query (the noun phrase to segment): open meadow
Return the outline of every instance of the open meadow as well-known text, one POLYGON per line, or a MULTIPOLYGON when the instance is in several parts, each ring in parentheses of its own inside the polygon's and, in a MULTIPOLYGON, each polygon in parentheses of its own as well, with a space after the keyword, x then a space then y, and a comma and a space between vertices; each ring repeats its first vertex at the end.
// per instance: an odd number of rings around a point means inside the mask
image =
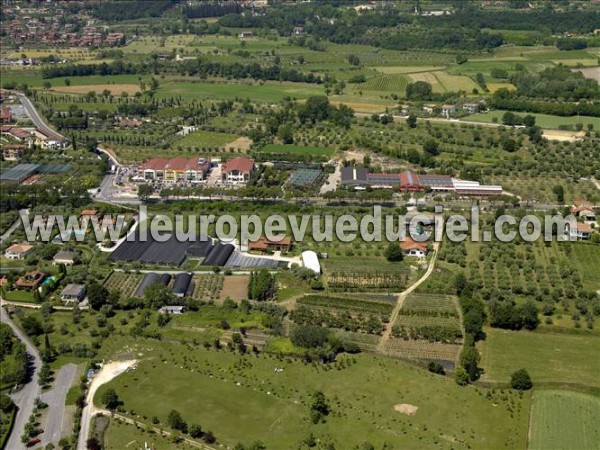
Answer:
POLYGON ((181 348, 164 341, 159 345, 154 341, 123 342, 127 353, 135 353, 140 361, 134 371, 125 373, 101 388, 96 397, 96 404, 106 388, 113 387, 122 401, 127 416, 132 411, 141 417, 157 417, 163 427, 170 409, 176 409, 189 424, 199 423, 204 430, 211 430, 220 442, 229 446, 261 440, 270 448, 293 448, 311 433, 322 442, 333 442, 337 448, 350 448, 368 440, 379 449, 386 442, 403 447, 501 448, 525 448, 528 396, 511 392, 487 396, 481 389, 473 387, 461 388, 450 379, 433 375, 393 360, 366 354, 342 357, 335 365, 310 364, 266 355, 243 356, 227 351, 206 350, 200 347, 181 348), (308 418, 311 395, 318 390, 323 392, 332 410, 324 423, 312 425, 308 418), (419 407, 415 416, 408 416, 394 410, 397 404, 407 404, 419 407))

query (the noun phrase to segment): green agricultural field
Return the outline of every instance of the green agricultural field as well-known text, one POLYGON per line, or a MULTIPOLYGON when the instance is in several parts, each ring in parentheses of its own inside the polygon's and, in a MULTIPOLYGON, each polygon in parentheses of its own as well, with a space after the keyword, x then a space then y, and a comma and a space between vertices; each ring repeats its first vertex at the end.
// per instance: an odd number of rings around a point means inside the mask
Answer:
POLYGON ((445 67, 441 66, 378 66, 372 68, 385 74, 405 74, 437 71, 444 70, 445 67))
POLYGON ((321 155, 330 156, 335 152, 333 148, 320 147, 308 146, 288 145, 276 144, 268 144, 261 149, 260 152, 269 153, 286 153, 290 154, 313 155, 317 156, 321 155))
POLYGON ((324 95, 324 87, 316 84, 295 83, 287 82, 273 82, 255 83, 251 81, 234 83, 218 82, 220 83, 192 82, 182 80, 164 83, 160 87, 157 93, 157 97, 175 97, 180 96, 186 100, 203 99, 233 99, 238 98, 243 99, 248 98, 255 101, 277 102, 286 97, 292 97, 298 99, 305 99, 311 96, 324 95))
POLYGON ((453 75, 447 72, 441 71, 435 71, 431 72, 413 73, 408 75, 412 82, 421 81, 431 83, 433 92, 440 92, 440 93, 452 91, 464 91, 470 93, 474 88, 478 88, 478 86, 473 80, 468 77, 460 75, 453 75))
POLYGON ((138 340, 137 343, 122 341, 128 352, 134 352, 140 360, 135 370, 121 375, 100 389, 95 400, 97 404, 106 388, 113 387, 124 404, 124 410, 133 411, 141 417, 157 417, 161 423, 156 426, 167 428, 166 419, 170 409, 176 409, 189 424, 198 423, 205 430, 211 430, 223 445, 232 446, 239 442, 246 445, 255 440, 262 440, 268 448, 295 448, 311 433, 322 442, 331 442, 338 448, 351 448, 368 440, 378 449, 387 441, 396 448, 449 448, 504 448, 523 449, 526 445, 526 428, 529 398, 512 392, 486 397, 485 393, 474 387, 460 388, 452 379, 436 376, 394 360, 366 354, 343 356, 329 368, 319 364, 311 365, 289 359, 274 359, 269 355, 248 356, 196 346, 185 348, 164 342, 138 340), (323 392, 332 410, 325 423, 314 425, 309 421, 309 408, 312 394, 318 390, 323 392), (394 410, 394 405, 407 404, 419 407, 417 415, 407 416, 394 410))
MULTIPOLYGON (((596 117, 580 116, 565 117, 542 114, 516 113, 520 115, 532 115, 536 117, 536 124, 543 128, 554 129, 558 129, 560 125, 565 125, 574 127, 578 122, 584 125, 584 129, 586 129, 588 124, 593 124, 594 129, 600 129, 600 118, 596 117)), ((495 110, 484 113, 479 113, 471 115, 465 118, 465 120, 489 123, 493 123, 495 118, 497 123, 502 124, 502 117, 506 111, 504 110, 495 110)))
POLYGON ((528 450, 589 449, 600 449, 600 429, 598 425, 600 421, 600 398, 582 393, 557 390, 535 390, 532 396, 528 450))
POLYGON ((365 83, 360 85, 362 89, 374 91, 388 91, 403 95, 407 85, 410 80, 406 75, 396 73, 398 74, 393 74, 378 76, 370 79, 365 83))
POLYGON ((486 329, 487 337, 482 346, 482 366, 484 370, 483 380, 499 382, 509 382, 511 374, 516 370, 523 368, 527 369, 532 378, 533 382, 576 383, 596 387, 600 386, 600 365, 591 363, 589 355, 597 355, 600 350, 600 336, 592 334, 546 333, 522 331, 511 331, 496 329, 486 329))

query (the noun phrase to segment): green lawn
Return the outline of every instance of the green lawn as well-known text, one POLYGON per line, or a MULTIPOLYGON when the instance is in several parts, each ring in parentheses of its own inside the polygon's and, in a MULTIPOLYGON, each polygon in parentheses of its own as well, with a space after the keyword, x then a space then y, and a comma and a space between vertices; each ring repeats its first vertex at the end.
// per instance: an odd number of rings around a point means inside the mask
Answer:
MULTIPOLYGON (((530 114, 536 117, 536 124, 543 128, 554 129, 558 129, 560 125, 566 125, 573 126, 578 123, 584 124, 584 129, 587 129, 587 125, 591 123, 594 125, 594 129, 600 129, 600 118, 596 117, 579 116, 565 117, 542 114, 516 113, 522 116, 530 114)), ((502 124, 502 117, 506 111, 504 110, 495 110, 484 113, 479 113, 466 117, 465 120, 488 123, 492 123, 494 118, 497 118, 497 123, 502 124)))
POLYGON ((600 352, 600 336, 594 335, 579 335, 564 333, 545 333, 522 331, 511 331, 496 329, 486 329, 487 337, 483 345, 482 366, 485 371, 483 379, 500 382, 509 382, 511 373, 525 367, 531 376, 534 383, 539 382, 557 382, 576 383, 596 387, 600 386, 600 364, 589 359, 600 352))
POLYGON ((600 421, 600 398, 593 396, 575 392, 556 390, 536 390, 532 395, 531 418, 528 449, 531 450, 600 449, 600 429, 598 425, 600 421))
POLYGON ((239 442, 247 444, 259 438, 272 449, 295 448, 311 433, 322 442, 333 442, 336 448, 349 449, 367 440, 380 449, 385 441, 393 444, 395 448, 525 448, 528 395, 522 397, 512 392, 493 394, 488 398, 481 389, 473 387, 461 388, 451 379, 433 375, 395 360, 364 354, 338 358, 345 362, 327 367, 264 355, 244 357, 228 351, 206 350, 200 346, 183 348, 165 341, 122 341, 129 354, 135 354, 140 361, 134 371, 125 373, 101 388, 97 394, 96 403, 106 388, 113 387, 124 403, 124 409, 149 418, 156 415, 164 427, 170 409, 177 409, 189 424, 199 423, 204 430, 211 430, 222 444, 232 446, 239 442), (314 425, 309 421, 310 395, 319 389, 325 395, 332 410, 325 423, 314 425), (393 410, 398 403, 412 404, 419 408, 417 415, 408 417, 393 410))
POLYGON ((3 296, 6 300, 20 302, 24 302, 35 303, 34 295, 33 291, 19 290, 7 291, 3 296))
POLYGON ((324 155, 329 156, 333 154, 334 150, 333 148, 318 147, 308 146, 288 145, 278 144, 268 144, 261 149, 261 152, 270 153, 287 153, 291 154, 314 155, 324 155))

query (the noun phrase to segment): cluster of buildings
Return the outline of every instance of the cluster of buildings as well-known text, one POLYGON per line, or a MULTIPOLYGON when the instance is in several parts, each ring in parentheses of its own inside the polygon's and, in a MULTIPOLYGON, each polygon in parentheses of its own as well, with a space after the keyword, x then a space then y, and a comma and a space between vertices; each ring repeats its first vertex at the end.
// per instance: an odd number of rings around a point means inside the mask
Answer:
POLYGON ((4 39, 2 44, 10 44, 18 46, 31 44, 36 45, 44 44, 48 46, 95 47, 112 47, 126 44, 124 33, 107 33, 106 27, 101 28, 93 26, 94 19, 84 13, 70 14, 60 7, 60 3, 56 3, 57 7, 50 3, 47 7, 29 8, 20 8, 9 6, 3 9, 3 13, 12 18, 3 23, 4 39))
POLYGON ((8 125, 2 125, 0 129, 0 134, 8 137, 17 143, 32 149, 33 145, 46 149, 56 149, 65 148, 67 141, 63 137, 53 133, 49 133, 36 127, 23 127, 8 125))
MULTIPOLYGON (((179 182, 197 183, 206 180, 211 169, 212 165, 210 158, 189 158, 177 157, 175 158, 153 158, 137 167, 137 173, 134 178, 135 181, 141 181, 154 182, 162 184, 175 184, 179 182)), ((238 185, 248 183, 251 174, 255 169, 255 162, 253 159, 244 157, 235 157, 224 162, 221 166, 221 174, 220 181, 226 184, 238 185)))
POLYGON ((183 181, 193 183, 204 180, 210 170, 211 164, 210 158, 189 158, 178 157, 174 158, 154 158, 142 164, 138 168, 137 177, 146 181, 172 184, 183 181))
POLYGON ((457 113, 462 111, 463 113, 474 114, 480 111, 485 108, 485 105, 480 103, 466 103, 458 106, 451 104, 445 104, 441 105, 433 104, 425 104, 422 108, 425 113, 432 115, 441 115, 447 118, 449 118, 457 113))
POLYGON ((356 166, 348 166, 341 169, 341 185, 359 190, 369 187, 375 189, 395 189, 405 192, 427 192, 452 193, 462 196, 484 196, 501 195, 503 191, 501 186, 495 185, 483 185, 476 181, 459 180, 448 175, 438 174, 418 174, 410 170, 399 173, 372 173, 368 168, 356 166))

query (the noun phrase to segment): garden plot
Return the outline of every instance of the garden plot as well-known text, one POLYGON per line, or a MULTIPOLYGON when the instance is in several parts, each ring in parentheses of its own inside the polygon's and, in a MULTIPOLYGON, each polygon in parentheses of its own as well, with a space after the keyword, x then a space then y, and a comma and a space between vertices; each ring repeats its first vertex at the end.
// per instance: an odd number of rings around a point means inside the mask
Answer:
POLYGON ((339 329, 348 332, 375 335, 380 335, 388 322, 394 305, 387 301, 367 300, 319 295, 309 295, 296 300, 297 307, 290 313, 290 319, 298 325, 319 325, 334 329, 339 329))
POLYGON ((132 297, 143 276, 142 274, 121 272, 113 272, 106 281, 104 286, 110 291, 117 290, 124 297, 132 297))
POLYGON ((391 355, 425 360, 432 359, 444 361, 451 366, 458 356, 462 345, 463 334, 457 298, 455 296, 425 293, 421 294, 412 293, 405 300, 392 330, 392 337, 384 349, 391 355))
POLYGON ((191 296, 193 299, 205 301, 214 300, 212 301, 219 299, 222 291, 225 277, 219 274, 211 274, 209 275, 195 275, 192 280, 193 288, 191 296))

